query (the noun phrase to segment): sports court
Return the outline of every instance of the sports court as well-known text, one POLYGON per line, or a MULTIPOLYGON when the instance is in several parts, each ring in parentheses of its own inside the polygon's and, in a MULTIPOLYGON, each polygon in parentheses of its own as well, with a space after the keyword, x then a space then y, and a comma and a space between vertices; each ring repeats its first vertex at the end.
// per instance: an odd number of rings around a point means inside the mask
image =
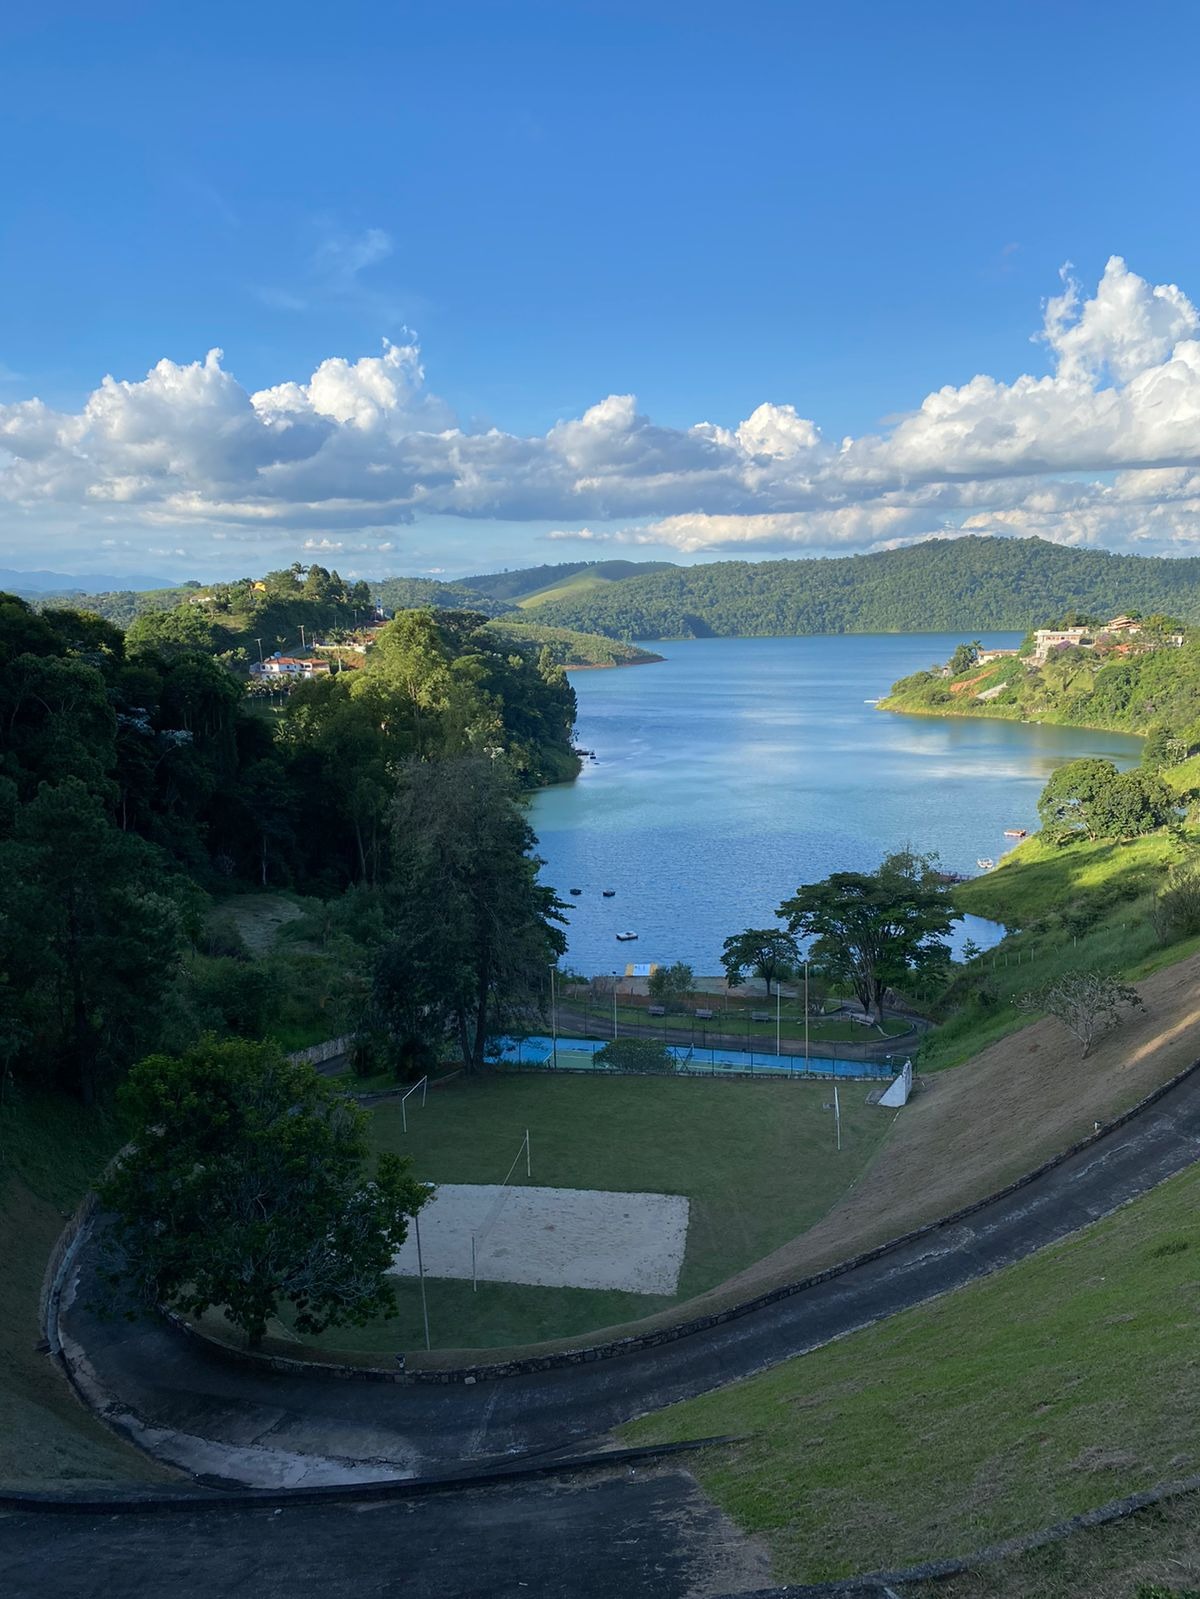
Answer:
MULTIPOLYGON (((475 1242, 475 1274, 479 1280, 543 1286, 617 1290, 651 1294, 675 1294, 687 1240, 690 1201, 682 1195, 493 1184, 441 1184, 420 1217, 422 1260, 427 1277, 472 1280, 472 1238, 475 1242)), ((394 1261, 392 1271, 401 1277, 418 1275, 416 1234, 413 1228, 394 1261)))

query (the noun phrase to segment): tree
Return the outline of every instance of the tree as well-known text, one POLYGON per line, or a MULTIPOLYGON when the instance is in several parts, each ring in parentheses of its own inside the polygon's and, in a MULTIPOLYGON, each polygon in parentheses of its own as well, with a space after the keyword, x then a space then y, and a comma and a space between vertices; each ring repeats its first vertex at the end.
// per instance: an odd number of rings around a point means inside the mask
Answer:
POLYGON ((652 1039, 627 1037, 613 1040, 596 1052, 595 1059, 598 1065, 614 1069, 635 1072, 666 1072, 676 1070, 676 1061, 664 1044, 652 1039))
POLYGON ((1149 728, 1143 745, 1141 761, 1143 767, 1156 770, 1171 763, 1173 752, 1179 741, 1174 739, 1169 728, 1164 723, 1155 723, 1149 728))
POLYGON ((953 677, 966 672, 977 664, 982 645, 978 639, 967 643, 960 643, 953 652, 948 663, 950 673, 953 677))
POLYGON ((685 962, 677 962, 670 966, 658 966, 648 979, 648 990, 650 997, 662 1003, 669 1009, 679 1009, 694 987, 695 975, 692 967, 685 962))
POLYGON ((545 994, 547 967, 565 952, 562 902, 536 878, 540 862, 531 852, 536 841, 520 804, 515 780, 502 760, 477 755, 431 762, 410 761, 401 768, 395 803, 389 917, 399 958, 378 967, 375 997, 383 1013, 418 1015, 396 991, 408 982, 426 997, 420 1012, 429 1039, 441 1038, 449 1026, 456 1033, 467 1070, 483 1065, 488 1037, 534 1013, 545 994))
POLYGON ((1081 1058, 1086 1058, 1095 1042, 1121 1023, 1124 1009, 1145 1009, 1144 1002, 1136 989, 1110 974, 1087 970, 1070 972, 1041 989, 1024 994, 1016 1000, 1018 1008, 1032 1014, 1049 1013, 1062 1022, 1081 1044, 1081 1058))
POLYGON ((885 990, 913 974, 920 975, 945 964, 949 958, 947 938, 955 921, 962 919, 935 873, 933 858, 902 852, 887 856, 876 873, 838 872, 819 882, 802 886, 777 911, 793 933, 813 939, 809 954, 830 979, 851 985, 866 1012, 876 1021, 882 1017, 885 990))
POLYGON ((767 998, 771 995, 773 982, 779 982, 793 975, 802 959, 796 939, 789 933, 779 929, 748 929, 725 940, 721 959, 729 988, 740 986, 748 970, 765 982, 767 998))
POLYGON ((1177 811, 1177 799, 1155 773, 1139 770, 1121 773, 1110 760, 1086 758, 1066 763, 1053 773, 1037 803, 1042 826, 1050 841, 1062 844, 1080 836, 1093 841, 1103 838, 1128 838, 1143 834, 1167 823, 1177 811))
POLYGON ((134 1067, 118 1098, 134 1129, 131 1143, 100 1190, 102 1203, 114 1212, 123 1261, 114 1274, 148 1304, 163 1304, 193 1316, 220 1307, 253 1344, 259 1342, 282 1304, 291 1305, 297 1329, 312 1334, 343 1323, 358 1325, 395 1309, 389 1267, 428 1191, 409 1174, 409 1162, 385 1153, 368 1176, 367 1115, 309 1067, 288 1062, 276 1045, 216 1041, 209 1036, 182 1056, 152 1055, 134 1067))

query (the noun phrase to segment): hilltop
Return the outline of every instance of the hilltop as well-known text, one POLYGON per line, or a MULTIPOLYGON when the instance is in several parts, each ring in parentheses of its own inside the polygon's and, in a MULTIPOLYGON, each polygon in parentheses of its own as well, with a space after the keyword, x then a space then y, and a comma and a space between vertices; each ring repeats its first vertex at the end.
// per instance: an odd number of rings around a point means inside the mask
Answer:
MULTIPOLYGON (((1200 558, 1143 557, 1064 547, 1041 540, 968 536, 927 542, 897 550, 845 557, 713 562, 684 567, 661 562, 599 561, 564 563, 474 575, 460 580, 394 576, 357 584, 371 602, 390 610, 430 607, 476 611, 492 618, 532 611, 545 626, 624 640, 728 636, 784 636, 861 632, 1028 631, 1045 617, 1074 608, 1110 617, 1125 606, 1143 613, 1164 612, 1200 624, 1200 558)), ((37 603, 92 610, 123 626, 146 611, 170 609, 210 590, 192 581, 184 586, 139 592, 128 589, 89 595, 38 594, 37 603)), ((216 591, 245 586, 217 584, 216 591)))

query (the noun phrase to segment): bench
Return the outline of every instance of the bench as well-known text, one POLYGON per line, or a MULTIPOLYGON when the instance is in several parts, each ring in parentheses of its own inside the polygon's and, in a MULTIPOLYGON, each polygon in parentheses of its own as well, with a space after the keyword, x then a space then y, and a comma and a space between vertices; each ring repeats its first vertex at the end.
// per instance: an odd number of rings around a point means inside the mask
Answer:
POLYGON ((693 1012, 696 1019, 705 1020, 713 1019, 714 1013, 711 1009, 697 1009, 693 1012))
POLYGON ((754 1022, 769 1022, 772 1018, 771 1013, 766 1011, 753 1011, 750 1019, 754 1022))
POLYGON ((658 1017, 666 1015, 666 1007, 659 1005, 652 1005, 648 1007, 648 1015, 658 1017))

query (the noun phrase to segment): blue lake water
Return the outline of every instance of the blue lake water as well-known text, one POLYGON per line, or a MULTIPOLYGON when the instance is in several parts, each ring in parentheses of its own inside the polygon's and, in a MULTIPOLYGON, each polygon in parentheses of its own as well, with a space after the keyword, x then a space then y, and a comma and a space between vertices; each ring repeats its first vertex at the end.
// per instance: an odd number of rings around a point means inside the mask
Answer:
MULTIPOLYGON (((838 870, 874 869, 884 854, 905 846, 938 853, 946 870, 975 873, 978 857, 998 859, 1010 845, 1005 828, 1037 828, 1036 798, 1055 767, 1083 755, 1102 755, 1126 767, 1140 759, 1140 740, 1120 735, 995 720, 898 716, 866 704, 903 675, 946 659, 963 634, 689 640, 652 646, 667 658, 661 664, 572 674, 579 704, 578 743, 598 755, 575 781, 536 794, 530 816, 546 864, 542 875, 570 905, 568 965, 587 974, 623 970, 627 961, 689 962, 698 973, 716 973, 724 938, 746 927, 773 925, 776 905, 799 885, 838 870), (638 943, 617 943, 615 933, 637 930, 638 943)), ((983 945, 999 936, 986 923, 963 929, 983 945)), ((984 643, 1012 646, 1019 636, 994 633, 984 643)))

